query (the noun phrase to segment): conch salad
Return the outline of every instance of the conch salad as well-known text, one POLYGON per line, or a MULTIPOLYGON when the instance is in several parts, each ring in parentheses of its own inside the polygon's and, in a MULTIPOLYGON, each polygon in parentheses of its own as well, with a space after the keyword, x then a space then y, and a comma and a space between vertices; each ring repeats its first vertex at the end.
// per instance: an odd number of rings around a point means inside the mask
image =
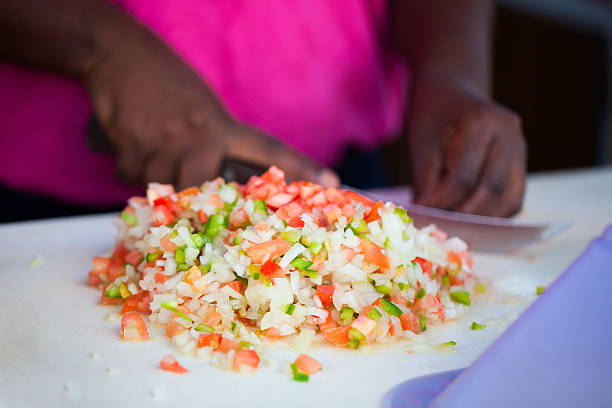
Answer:
MULTIPOLYGON (((286 182, 283 171, 273 166, 261 176, 253 176, 246 185, 227 183, 221 178, 178 192, 170 185, 150 183, 146 197, 132 197, 117 223, 119 231, 117 243, 111 257, 95 257, 88 284, 101 287, 101 304, 122 304, 121 334, 124 340, 141 341, 150 339, 147 325, 163 325, 166 334, 180 352, 212 356, 222 367, 240 370, 257 368, 266 343, 284 338, 292 341, 296 349, 304 353, 312 342, 326 342, 335 346, 357 349, 367 344, 394 342, 426 331, 428 326, 442 323, 464 313, 464 305, 471 305, 465 282, 470 276, 472 261, 466 244, 458 238, 449 238, 433 225, 420 229, 415 227, 406 210, 391 203, 376 202, 355 192, 323 187, 309 182, 286 182)), ((312 357, 302 353, 291 367, 296 381, 303 381, 322 366, 312 357)), ((159 365, 177 373, 185 370, 170 354, 159 365)))

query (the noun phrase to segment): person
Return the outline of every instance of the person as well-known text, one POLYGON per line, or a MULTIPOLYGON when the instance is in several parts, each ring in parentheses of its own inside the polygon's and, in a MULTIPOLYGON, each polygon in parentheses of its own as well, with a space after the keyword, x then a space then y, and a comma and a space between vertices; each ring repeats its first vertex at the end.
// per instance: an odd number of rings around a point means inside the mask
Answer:
POLYGON ((416 202, 425 205, 486 215, 511 216, 520 210, 525 186, 525 148, 519 116, 491 99, 490 45, 493 5, 491 0, 411 1, 362 0, 331 2, 326 0, 268 1, 209 0, 24 0, 0 2, 0 181, 4 216, 25 204, 13 197, 37 197, 81 207, 117 206, 142 189, 137 186, 150 181, 187 186, 215 177, 224 158, 282 167, 291 179, 307 179, 333 187, 340 181, 331 169, 349 145, 369 150, 404 131, 416 202), (84 136, 92 113, 99 120, 113 147, 114 157, 88 149, 84 136))

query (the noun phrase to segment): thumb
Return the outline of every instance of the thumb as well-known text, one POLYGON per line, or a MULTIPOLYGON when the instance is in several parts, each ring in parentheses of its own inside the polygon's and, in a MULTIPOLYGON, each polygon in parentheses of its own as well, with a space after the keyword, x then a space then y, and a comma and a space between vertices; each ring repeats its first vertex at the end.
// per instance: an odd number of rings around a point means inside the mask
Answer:
POLYGON ((289 180, 294 181, 305 180, 314 182, 326 187, 338 187, 341 181, 335 172, 285 145, 279 141, 247 127, 239 126, 236 130, 232 131, 227 142, 227 148, 226 157, 253 163, 266 168, 274 164, 284 170, 289 180))

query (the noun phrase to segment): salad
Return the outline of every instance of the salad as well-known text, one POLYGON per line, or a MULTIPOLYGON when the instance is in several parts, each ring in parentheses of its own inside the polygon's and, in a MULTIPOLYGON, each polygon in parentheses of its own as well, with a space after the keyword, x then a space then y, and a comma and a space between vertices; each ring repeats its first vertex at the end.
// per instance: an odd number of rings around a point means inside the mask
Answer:
MULTIPOLYGON (((221 178, 178 192, 171 185, 149 184, 146 197, 132 197, 117 220, 118 240, 110 257, 94 257, 88 283, 101 288, 101 304, 122 304, 121 339, 132 341, 148 341, 150 325, 163 325, 167 336, 180 352, 213 357, 222 367, 240 370, 258 368, 266 343, 289 339, 301 354, 291 366, 295 380, 302 381, 320 369, 320 363, 305 353, 312 342, 328 343, 334 346, 357 349, 367 344, 395 342, 426 331, 428 327, 462 315, 471 298, 464 282, 470 277, 472 262, 466 243, 458 238, 449 238, 433 225, 420 229, 415 227, 406 210, 391 203, 376 202, 353 191, 322 187, 309 182, 286 182, 283 171, 274 166, 260 176, 253 176, 246 185, 227 183, 221 178)), ((165 369, 181 373, 184 369, 170 354, 159 364, 165 369)))

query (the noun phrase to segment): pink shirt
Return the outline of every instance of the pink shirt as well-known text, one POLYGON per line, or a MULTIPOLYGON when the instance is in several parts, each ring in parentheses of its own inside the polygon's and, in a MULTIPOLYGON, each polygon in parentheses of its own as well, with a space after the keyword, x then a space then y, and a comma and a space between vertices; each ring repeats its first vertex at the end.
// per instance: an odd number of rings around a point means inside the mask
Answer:
MULTIPOLYGON (((335 164, 348 144, 371 148, 397 134, 401 124, 407 78, 406 69, 385 43, 386 13, 384 0, 335 1, 323 0, 269 0, 251 1, 229 0, 114 0, 117 4, 147 26, 168 44, 201 75, 235 117, 281 139, 298 150, 328 165, 335 164)), ((141 189, 122 185, 114 179, 114 159, 102 154, 89 151, 85 145, 86 124, 91 112, 85 89, 74 80, 0 62, 0 182, 17 189, 45 194, 60 199, 80 204, 105 205, 120 203, 141 189)))

